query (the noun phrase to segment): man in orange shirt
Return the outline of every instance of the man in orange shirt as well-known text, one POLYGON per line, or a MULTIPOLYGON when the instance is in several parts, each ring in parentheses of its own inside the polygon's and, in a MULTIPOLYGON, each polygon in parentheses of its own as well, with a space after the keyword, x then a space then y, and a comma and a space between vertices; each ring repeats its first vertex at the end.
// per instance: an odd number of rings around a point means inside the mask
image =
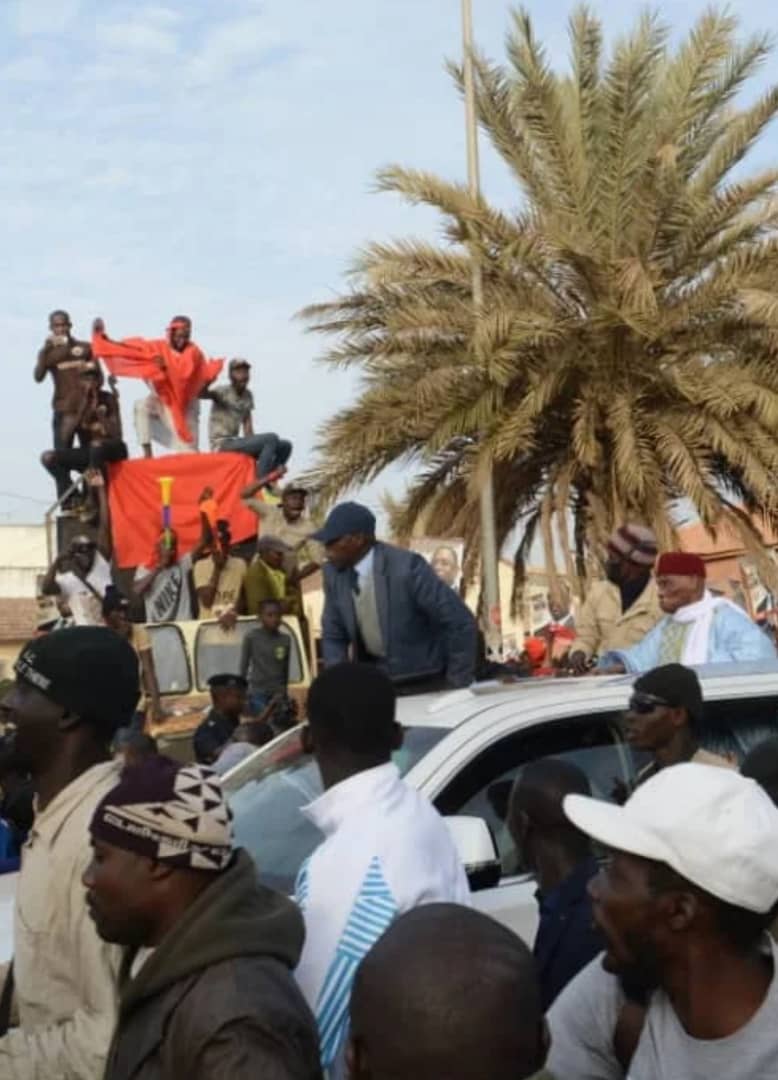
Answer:
POLYGON ((169 325, 166 338, 154 340, 132 338, 117 342, 107 338, 103 319, 94 319, 92 345, 93 353, 102 358, 113 375, 145 379, 151 391, 149 396, 135 405, 135 418, 137 435, 146 457, 152 457, 152 440, 179 453, 198 451, 199 398, 203 389, 216 379, 223 366, 223 360, 207 360, 199 347, 191 341, 192 322, 187 316, 175 316, 169 325))

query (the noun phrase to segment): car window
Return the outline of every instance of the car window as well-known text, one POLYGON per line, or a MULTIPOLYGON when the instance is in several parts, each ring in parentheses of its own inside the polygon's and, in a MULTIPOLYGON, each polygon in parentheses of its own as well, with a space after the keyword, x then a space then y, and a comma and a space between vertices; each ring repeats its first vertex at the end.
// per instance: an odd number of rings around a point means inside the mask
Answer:
MULTIPOLYGON (((246 634, 257 625, 256 620, 239 620, 233 630, 225 631, 214 621, 204 622, 198 627, 195 644, 195 654, 198 688, 204 691, 208 689, 208 680, 215 674, 228 673, 237 674, 239 671, 242 642, 246 634)), ((289 672, 289 685, 300 684, 303 680, 303 669, 298 640, 283 623, 280 630, 291 640, 289 672)))
MULTIPOLYGON (((299 726, 275 742, 265 752, 254 757, 224 782, 233 813, 236 843, 247 849, 256 862, 262 881, 269 886, 290 893, 300 866, 324 837, 301 813, 299 809, 323 793, 319 771, 310 755, 303 753, 299 726)), ((401 773, 405 773, 447 733, 443 728, 415 727, 406 729, 403 748, 392 757, 401 773)))
POLYGON ((505 875, 526 871, 521 854, 516 849, 506 823, 509 799, 513 785, 526 764, 545 758, 558 758, 576 765, 588 776, 593 796, 611 801, 627 787, 637 768, 629 747, 622 741, 618 731, 618 712, 594 718, 587 717, 566 719, 511 734, 489 747, 467 765, 447 786, 435 801, 440 813, 479 816, 487 822, 495 838, 505 875))
POLYGON ((160 694, 188 694, 191 689, 191 676, 185 642, 179 628, 171 623, 147 626, 151 641, 152 651, 160 694))
POLYGON ((747 752, 758 743, 778 734, 778 696, 766 695, 759 697, 710 701, 706 703, 703 725, 698 737, 701 744, 707 750, 731 758, 739 764, 747 752))

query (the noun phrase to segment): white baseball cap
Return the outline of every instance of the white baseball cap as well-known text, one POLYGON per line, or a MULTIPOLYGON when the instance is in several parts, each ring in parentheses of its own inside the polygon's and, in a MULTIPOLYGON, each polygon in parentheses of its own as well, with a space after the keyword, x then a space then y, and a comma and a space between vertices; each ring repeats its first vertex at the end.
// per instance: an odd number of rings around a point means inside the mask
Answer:
POLYGON ((580 795, 568 795, 563 802, 564 813, 577 828, 608 847, 669 865, 682 877, 722 901, 753 912, 766 913, 778 902, 778 809, 757 782, 743 777, 734 770, 701 764, 687 763, 662 769, 637 789, 623 807, 580 795))

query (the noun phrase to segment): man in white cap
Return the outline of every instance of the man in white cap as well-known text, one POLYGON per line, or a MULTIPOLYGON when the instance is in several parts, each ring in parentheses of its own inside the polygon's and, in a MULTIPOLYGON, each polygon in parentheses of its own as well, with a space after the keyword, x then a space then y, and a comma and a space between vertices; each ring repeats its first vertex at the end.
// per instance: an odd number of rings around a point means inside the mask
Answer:
POLYGON ((572 647, 569 662, 574 674, 584 674, 593 658, 610 650, 629 648, 643 638, 656 624, 662 616, 652 572, 657 555, 657 542, 652 529, 628 523, 616 530, 608 541, 605 569, 606 580, 595 582, 589 590, 587 598, 576 617, 576 639, 572 647))
POLYGON ((592 998, 596 963, 631 986, 641 986, 648 996, 645 1018, 636 1033, 627 1075, 632 1080, 705 1080, 716 1076, 733 1080, 774 1080, 778 1055, 778 950, 766 932, 778 904, 778 809, 756 782, 724 769, 690 763, 665 768, 640 787, 623 808, 577 794, 566 797, 563 810, 575 826, 612 850, 610 860, 590 885, 594 917, 606 940, 606 952, 570 984, 551 1016, 553 1050, 548 1065, 554 1075, 573 1077, 609 1075, 595 1064, 589 1069, 582 1049, 597 1025, 597 1007, 610 1014, 602 1029, 616 1035, 614 997, 600 979, 599 1001, 590 1001, 590 1034, 577 1040, 564 1018, 576 1017, 585 994, 592 998))

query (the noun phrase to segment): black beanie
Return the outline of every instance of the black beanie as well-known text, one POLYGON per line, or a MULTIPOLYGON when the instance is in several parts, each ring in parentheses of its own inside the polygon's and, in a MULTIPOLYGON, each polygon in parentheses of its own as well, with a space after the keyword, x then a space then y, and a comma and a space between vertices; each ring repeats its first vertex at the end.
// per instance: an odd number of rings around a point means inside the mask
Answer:
POLYGON ((107 627, 77 626, 56 631, 30 641, 22 650, 15 664, 15 672, 18 677, 70 712, 98 726, 108 743, 119 728, 130 723, 140 697, 138 657, 128 641, 107 627))
POLYGON ((701 685, 695 671, 678 663, 673 663, 658 667, 643 674, 634 682, 634 690, 656 696, 667 702, 669 706, 686 708, 692 721, 699 724, 704 714, 704 703, 701 685))

